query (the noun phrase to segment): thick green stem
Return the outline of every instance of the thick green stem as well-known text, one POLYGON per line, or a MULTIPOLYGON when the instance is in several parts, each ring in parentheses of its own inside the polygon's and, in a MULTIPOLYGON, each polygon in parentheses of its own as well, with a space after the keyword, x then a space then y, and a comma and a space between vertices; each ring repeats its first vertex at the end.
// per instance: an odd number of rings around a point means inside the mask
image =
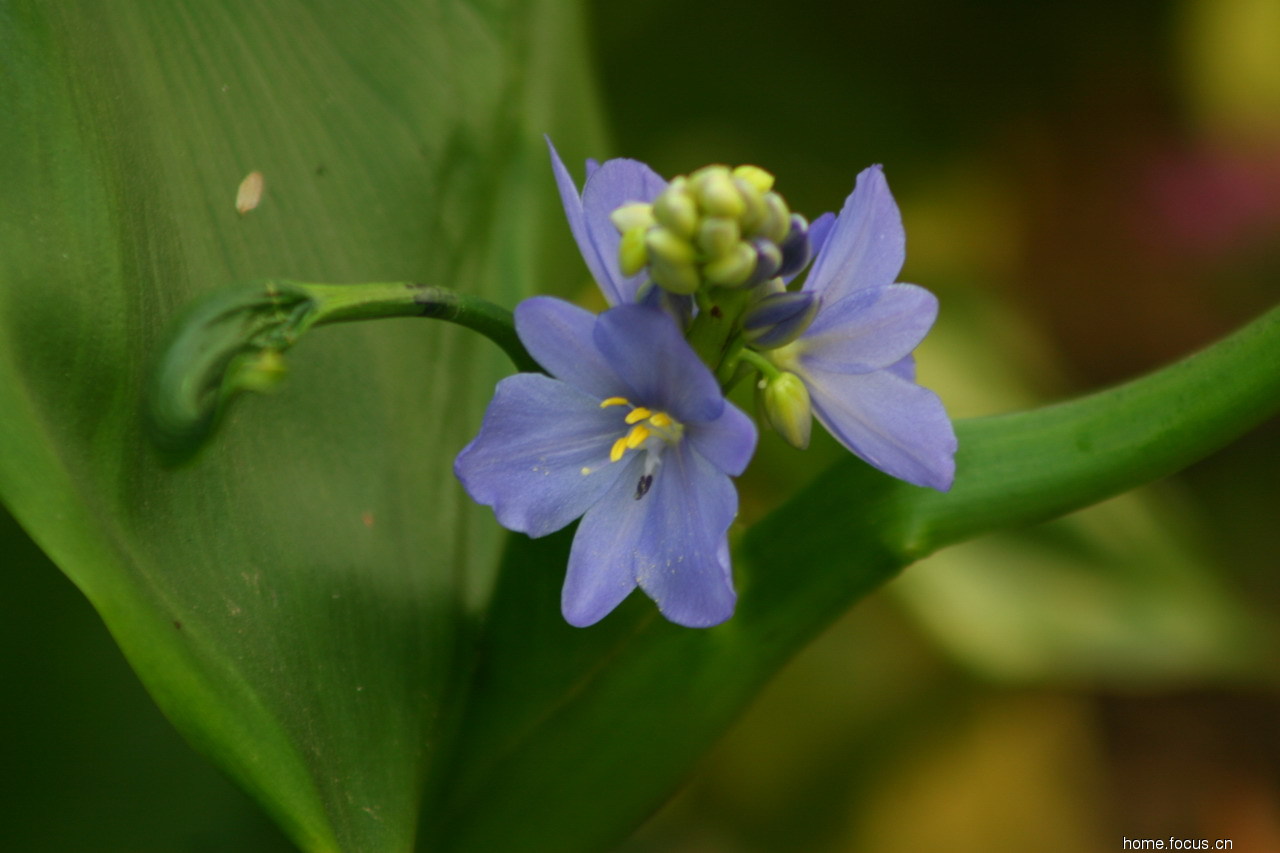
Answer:
POLYGON ((541 369, 521 344, 515 332, 512 311, 487 301, 440 286, 412 283, 396 282, 344 285, 292 283, 306 289, 315 299, 315 317, 312 325, 406 316, 419 316, 449 321, 481 333, 502 348, 520 371, 537 371, 541 369))
POLYGON ((703 362, 716 373, 724 359, 733 333, 738 329, 740 317, 745 309, 750 294, 748 289, 714 288, 698 294, 699 313, 689 329, 688 342, 703 362))
POLYGON ((1025 412, 958 423, 957 483, 949 494, 915 489, 907 501, 911 511, 904 516, 903 543, 914 557, 990 530, 1044 520, 1101 500, 1180 470, 1228 443, 1280 410, 1280 310, 1279 306, 1227 338, 1171 366, 1122 385, 1069 402, 1025 412))

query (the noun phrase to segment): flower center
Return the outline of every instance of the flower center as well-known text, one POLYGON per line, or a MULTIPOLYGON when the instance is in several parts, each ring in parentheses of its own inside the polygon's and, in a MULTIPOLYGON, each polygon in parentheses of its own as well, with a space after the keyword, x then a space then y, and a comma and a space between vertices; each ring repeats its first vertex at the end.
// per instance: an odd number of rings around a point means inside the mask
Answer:
POLYGON ((651 203, 636 202, 621 206, 611 214, 611 220, 622 236, 618 253, 622 274, 632 276, 647 268, 651 280, 673 293, 692 294, 705 285, 732 287, 748 286, 799 272, 811 257, 807 220, 791 212, 783 198, 773 190, 774 177, 759 167, 713 165, 674 179, 651 203))
POLYGON ((683 435, 684 426, 666 413, 635 405, 625 398, 619 396, 607 398, 600 403, 601 408, 616 406, 628 406, 630 410, 623 420, 631 429, 613 443, 610 453, 610 462, 620 461, 628 450, 643 449, 651 450, 649 462, 646 466, 646 474, 650 474, 652 468, 656 468, 661 451, 666 445, 679 443, 683 435))

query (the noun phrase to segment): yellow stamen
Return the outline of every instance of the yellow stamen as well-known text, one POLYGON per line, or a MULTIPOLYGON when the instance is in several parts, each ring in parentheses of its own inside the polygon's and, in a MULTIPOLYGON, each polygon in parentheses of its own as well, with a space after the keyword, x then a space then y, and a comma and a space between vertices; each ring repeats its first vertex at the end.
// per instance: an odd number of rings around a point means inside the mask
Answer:
POLYGON ((649 420, 652 425, 659 428, 665 428, 671 426, 673 422, 672 418, 664 412, 658 412, 649 416, 649 420))
POLYGON ((627 437, 624 436, 616 440, 612 446, 610 453, 610 462, 618 462, 623 456, 627 448, 627 437))
POLYGON ((583 467, 579 470, 583 476, 589 475, 592 469, 589 467, 583 467))
POLYGON ((645 419, 650 417, 652 413, 648 408, 642 407, 635 407, 625 418, 625 424, 634 424, 645 419))
POLYGON ((650 433, 645 426, 636 424, 624 440, 628 449, 634 449, 640 446, 649 437, 650 433))
POLYGON ((629 401, 622 397, 618 396, 610 397, 604 400, 600 404, 600 408, 605 408, 618 405, 630 405, 629 401))

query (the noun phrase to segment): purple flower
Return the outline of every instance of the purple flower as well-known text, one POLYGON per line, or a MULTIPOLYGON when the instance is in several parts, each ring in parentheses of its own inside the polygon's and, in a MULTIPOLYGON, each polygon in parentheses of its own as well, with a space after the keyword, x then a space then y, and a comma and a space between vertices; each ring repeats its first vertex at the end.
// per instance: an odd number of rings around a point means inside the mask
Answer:
POLYGON ((775 365, 800 377, 807 389, 817 418, 843 446, 880 470, 911 483, 946 491, 952 485, 957 440, 938 395, 916 383, 913 351, 932 326, 937 314, 937 300, 929 291, 914 285, 894 283, 905 258, 905 235, 898 209, 879 166, 863 170, 834 224, 825 216, 814 222, 809 234, 817 255, 802 291, 817 295, 821 303, 813 322, 796 341, 766 354, 775 365))
POLYGON ((645 164, 629 159, 611 159, 598 166, 588 162, 588 175, 580 196, 573 179, 548 138, 554 175, 572 234, 592 275, 611 306, 637 302, 637 292, 648 278, 644 272, 628 277, 622 274, 619 263, 620 234, 610 219, 610 214, 623 205, 636 202, 652 202, 667 185, 667 181, 645 164))
POLYGON ((710 370, 700 362, 668 315, 647 306, 622 304, 597 316, 556 299, 535 296, 516 307, 516 328, 522 343, 551 376, 523 373, 501 380, 477 436, 457 457, 454 471, 475 501, 492 506, 501 525, 534 537, 550 534, 582 516, 572 547, 561 601, 565 619, 576 627, 593 624, 617 606, 638 584, 671 622, 692 627, 711 626, 729 618, 735 606, 726 535, 737 510, 737 495, 730 478, 741 473, 753 453, 757 433, 751 420, 726 400, 710 370))

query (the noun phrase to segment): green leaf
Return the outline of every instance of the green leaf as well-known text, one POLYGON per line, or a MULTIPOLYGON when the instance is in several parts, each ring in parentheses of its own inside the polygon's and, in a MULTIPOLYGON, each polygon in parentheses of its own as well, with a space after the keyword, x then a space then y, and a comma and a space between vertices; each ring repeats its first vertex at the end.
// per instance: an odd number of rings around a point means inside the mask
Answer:
POLYGON ((541 133, 552 132, 571 153, 585 152, 592 121, 576 9, 557 2, 382 2, 319 5, 298 0, 110 4, 0 2, 0 185, 0 497, 43 549, 89 598, 162 710, 193 742, 262 802, 298 845, 311 850, 403 850, 413 847, 421 799, 438 780, 430 772, 454 722, 449 698, 473 602, 485 595, 500 538, 485 511, 464 501, 447 462, 470 436, 505 360, 491 344, 460 330, 411 320, 319 331, 295 348, 294 374, 273 397, 255 397, 230 415, 230 429, 187 469, 167 470, 144 439, 139 405, 146 377, 172 316, 198 295, 235 282, 284 274, 312 280, 410 280, 442 284, 510 306, 563 265, 567 251, 541 133), (237 186, 253 170, 266 178, 261 204, 241 216, 236 209, 237 186))
POLYGON ((6 686, 5 725, 16 734, 0 744, 0 783, 5 786, 4 820, 0 825, 0 849, 33 853, 100 851, 163 853, 167 851, 232 850, 242 853, 275 853, 294 849, 256 804, 185 743, 146 694, 87 601, 48 560, 0 506, 0 549, 4 569, 0 577, 0 677, 6 686))
POLYGON ((501 838, 518 836, 523 850, 593 850, 618 839, 656 807, 764 682, 787 658, 858 599, 912 562, 944 546, 997 529, 1047 520, 1171 473, 1215 450, 1280 409, 1280 307, 1215 346, 1159 372, 1075 401, 1017 414, 959 422, 956 486, 946 494, 897 482, 849 456, 745 534, 734 553, 740 598, 737 615, 723 626, 698 632, 663 622, 649 602, 635 594, 600 624, 587 629, 570 629, 555 613, 571 533, 536 541, 513 538, 483 638, 448 799, 432 823, 447 849, 479 851, 501 848, 501 838))

